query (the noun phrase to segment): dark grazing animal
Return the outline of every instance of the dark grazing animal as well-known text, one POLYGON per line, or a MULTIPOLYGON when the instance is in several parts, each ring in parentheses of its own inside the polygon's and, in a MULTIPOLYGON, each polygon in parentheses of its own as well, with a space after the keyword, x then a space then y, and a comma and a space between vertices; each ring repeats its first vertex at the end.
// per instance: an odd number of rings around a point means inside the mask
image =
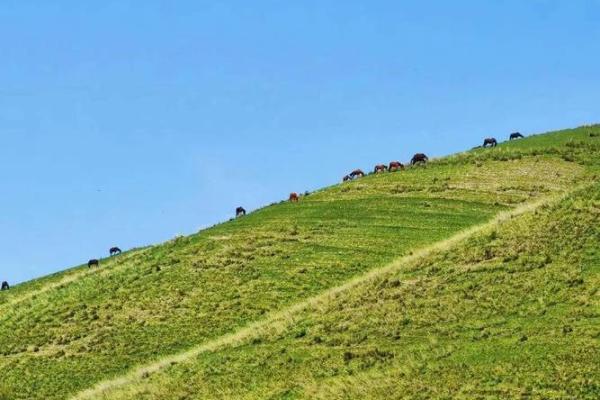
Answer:
POLYGON ((92 268, 90 267, 94 266, 98 267, 99 265, 99 261, 96 259, 90 259, 88 262, 88 268, 92 268))
POLYGON ((412 157, 411 161, 411 165, 413 165, 419 162, 421 162, 425 163, 428 161, 428 157, 425 154, 421 153, 417 153, 412 157))
POLYGON ((377 164, 379 165, 375 165, 374 169, 374 173, 385 172, 387 170, 387 166, 383 164, 377 164))
POLYGON ((9 290, 10 287, 7 281, 3 281, 1 285, 1 289, 0 290, 4 291, 5 290, 9 290))
POLYGON ((483 143, 483 147, 487 147, 488 145, 491 147, 495 147, 497 144, 497 142, 495 138, 485 138, 483 143))
POLYGON ((393 161, 389 163, 388 171, 392 172, 393 171, 400 170, 404 169, 404 165, 401 162, 397 161, 393 161))
POLYGON ((345 175, 343 178, 343 182, 349 181, 353 179, 352 178, 350 175, 345 175))
POLYGON ((357 178, 362 177, 365 175, 363 171, 359 169, 355 169, 357 170, 354 170, 348 175, 353 179, 357 178))
POLYGON ((109 251, 110 256, 117 255, 117 254, 121 254, 121 249, 118 247, 111 247, 109 251))
POLYGON ((521 138, 525 137, 519 132, 515 132, 510 134, 509 139, 510 140, 521 138))
POLYGON ((236 217, 242 216, 246 215, 246 210, 242 207, 241 206, 236 208, 236 217))
POLYGON ((298 194, 296 192, 292 192, 291 194, 290 192, 289 201, 292 202, 298 202, 299 198, 298 194))

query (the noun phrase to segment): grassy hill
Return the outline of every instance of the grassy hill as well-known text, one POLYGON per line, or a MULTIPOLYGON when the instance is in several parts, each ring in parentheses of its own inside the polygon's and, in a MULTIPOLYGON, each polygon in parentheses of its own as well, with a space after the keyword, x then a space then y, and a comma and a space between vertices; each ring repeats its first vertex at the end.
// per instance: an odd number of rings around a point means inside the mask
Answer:
POLYGON ((103 261, 97 270, 82 266, 17 286, 0 294, 0 398, 23 399, 105 398, 110 399, 274 398, 336 398, 553 397, 596 398, 600 393, 599 345, 600 312, 598 291, 600 260, 600 125, 547 134, 445 157, 405 171, 370 176, 303 196, 297 205, 286 202, 266 207, 239 219, 156 246, 134 250, 103 261))

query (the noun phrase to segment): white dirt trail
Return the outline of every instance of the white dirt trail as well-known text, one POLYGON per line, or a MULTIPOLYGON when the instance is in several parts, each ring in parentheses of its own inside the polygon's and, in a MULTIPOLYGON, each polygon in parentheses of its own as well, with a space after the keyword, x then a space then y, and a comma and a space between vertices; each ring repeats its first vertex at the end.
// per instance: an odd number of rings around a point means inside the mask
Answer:
POLYGON ((169 355, 144 365, 139 366, 127 373, 101 382, 72 396, 69 400, 85 400, 100 397, 107 398, 112 390, 119 389, 160 371, 174 364, 184 362, 192 359, 203 353, 214 351, 224 347, 238 344, 246 340, 257 336, 266 331, 280 331, 291 325, 299 314, 306 310, 327 304, 342 293, 364 284, 376 278, 398 270, 405 266, 430 255, 450 248, 477 234, 493 228, 514 217, 534 211, 543 206, 557 203, 569 195, 591 184, 585 184, 564 192, 537 199, 500 213, 487 222, 466 229, 448 238, 417 250, 411 254, 400 258, 383 267, 372 270, 351 279, 341 285, 328 289, 320 294, 299 302, 281 310, 269 314, 264 318, 251 323, 233 332, 216 338, 177 354, 169 355))

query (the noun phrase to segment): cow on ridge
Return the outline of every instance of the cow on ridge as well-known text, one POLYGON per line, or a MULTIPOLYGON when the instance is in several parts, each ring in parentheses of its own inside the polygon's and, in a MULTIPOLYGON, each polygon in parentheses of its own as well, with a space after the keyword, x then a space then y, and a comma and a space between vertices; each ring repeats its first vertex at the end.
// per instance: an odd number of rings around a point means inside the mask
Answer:
POLYGON ((387 166, 383 164, 377 164, 379 165, 375 165, 374 169, 374 173, 381 173, 386 171, 387 170, 387 166))
POLYGON ((390 172, 404 169, 404 165, 401 162, 397 161, 393 161, 389 163, 388 171, 390 171, 390 172))
POLYGON ((497 144, 497 140, 494 138, 485 138, 483 144, 483 146, 484 148, 489 146, 490 147, 495 147, 497 144))
POLYGON ((359 177, 364 177, 364 175, 365 175, 363 171, 359 169, 355 169, 357 170, 353 170, 349 175, 352 179, 361 178, 359 177))
POLYGON ((428 157, 423 153, 417 153, 412 157, 411 161, 411 165, 415 165, 417 163, 425 163, 428 161, 428 157))
POLYGON ((510 134, 509 139, 510 140, 522 138, 524 138, 524 136, 519 132, 515 132, 510 134))

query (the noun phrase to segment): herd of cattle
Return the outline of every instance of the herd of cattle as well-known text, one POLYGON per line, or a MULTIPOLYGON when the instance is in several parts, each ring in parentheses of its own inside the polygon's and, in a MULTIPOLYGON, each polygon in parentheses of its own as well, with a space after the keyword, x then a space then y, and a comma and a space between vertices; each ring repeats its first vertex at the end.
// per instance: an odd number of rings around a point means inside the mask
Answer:
MULTIPOLYGON (((374 168, 374 173, 381 173, 387 171, 391 172, 404 169, 404 165, 398 161, 392 161, 387 166, 384 164, 377 164, 374 168)), ((344 182, 353 180, 365 176, 365 173, 360 169, 356 169, 343 177, 342 181, 344 182)), ((409 165, 414 165, 420 163, 425 163, 428 161, 428 157, 422 153, 416 153, 412 158, 409 165)), ((488 138, 485 138, 482 147, 495 147, 498 143, 496 139, 492 137, 488 138)), ((525 137, 519 132, 515 132, 509 135, 509 140, 525 137)), ((290 196, 290 201, 298 201, 297 195, 293 192, 290 196), (296 195, 293 198, 292 195, 296 195)))
MULTIPOLYGON (((374 173, 382 173, 386 171, 391 172, 402 170, 406 167, 400 161, 391 161, 389 165, 381 164, 374 165, 374 173)), ((365 173, 360 169, 356 169, 343 177, 343 182, 350 181, 359 178, 364 177, 365 173)), ((417 153, 411 158, 410 165, 428 162, 428 157, 423 153, 417 153)), ((495 147, 497 144, 497 140, 492 137, 488 138, 485 138, 482 147, 495 147)), ((246 215, 246 210, 240 206, 235 209, 236 218, 246 215)), ((289 197, 289 202, 299 202, 299 195, 293 191, 289 197)), ((99 266, 99 259, 90 259, 88 262, 88 268, 99 266)), ((117 247, 111 247, 109 251, 110 256, 121 254, 121 250, 117 247)), ((518 132, 510 133, 509 140, 523 138, 524 136, 518 132)), ((2 291, 10 289, 8 282, 2 281, 1 288, 2 291)))

